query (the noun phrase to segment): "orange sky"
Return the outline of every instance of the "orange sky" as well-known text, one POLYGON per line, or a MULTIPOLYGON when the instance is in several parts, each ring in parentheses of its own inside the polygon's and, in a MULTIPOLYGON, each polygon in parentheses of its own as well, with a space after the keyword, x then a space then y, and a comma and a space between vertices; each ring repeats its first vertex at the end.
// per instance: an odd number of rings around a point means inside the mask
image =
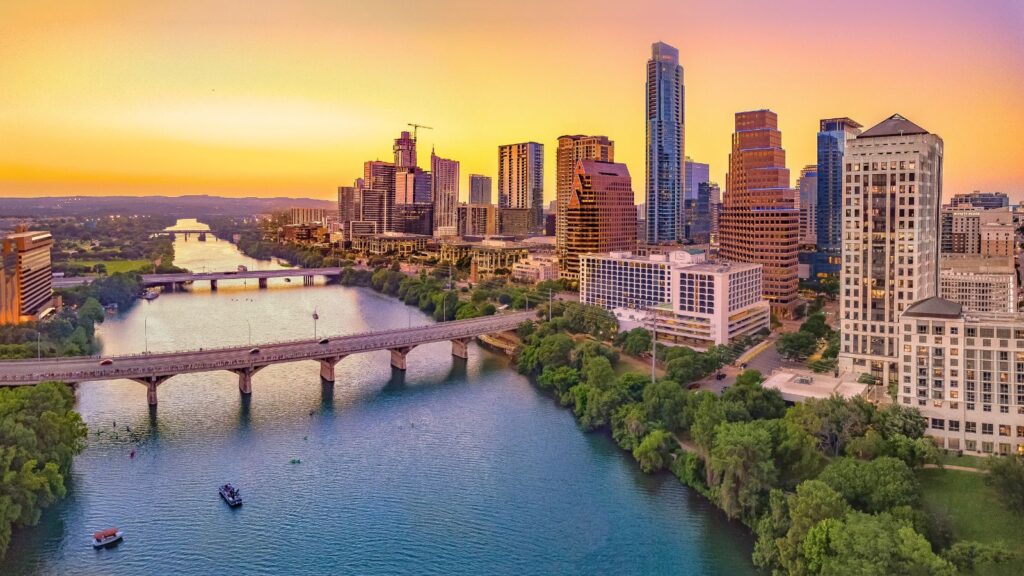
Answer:
POLYGON ((687 155, 711 164, 712 177, 723 184, 734 112, 767 107, 778 113, 793 180, 802 166, 813 161, 818 118, 847 115, 869 126, 897 111, 945 139, 945 195, 975 189, 1004 191, 1020 201, 1024 193, 1024 2, 1016 0, 814 1, 563 1, 393 0, 102 2, 0 1, 0 195, 159 194, 287 195, 332 198, 337 185, 350 184, 366 159, 391 159, 391 141, 410 121, 434 126, 420 135, 421 166, 428 165, 429 148, 462 162, 463 198, 468 173, 496 174, 497 145, 534 139, 546 145, 546 197, 553 197, 555 139, 562 133, 602 133, 616 140, 616 156, 630 168, 638 202, 643 200, 645 63, 653 40, 678 46, 686 75, 687 155))

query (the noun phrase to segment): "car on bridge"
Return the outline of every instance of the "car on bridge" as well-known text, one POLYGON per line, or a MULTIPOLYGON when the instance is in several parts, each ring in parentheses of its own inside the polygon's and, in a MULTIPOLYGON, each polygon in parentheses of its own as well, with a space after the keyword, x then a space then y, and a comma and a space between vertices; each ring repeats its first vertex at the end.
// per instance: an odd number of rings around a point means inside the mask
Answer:
POLYGON ((104 366, 108 366, 113 364, 113 360, 109 358, 108 358, 101 360, 98 365, 104 366))

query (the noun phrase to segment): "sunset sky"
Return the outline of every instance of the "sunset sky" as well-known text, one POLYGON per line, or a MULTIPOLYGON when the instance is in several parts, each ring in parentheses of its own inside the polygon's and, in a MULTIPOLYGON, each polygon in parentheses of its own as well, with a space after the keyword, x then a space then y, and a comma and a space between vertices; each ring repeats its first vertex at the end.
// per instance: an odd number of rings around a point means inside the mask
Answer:
POLYGON ((429 149, 461 161, 463 199, 468 173, 496 174, 498 145, 535 139, 546 147, 546 198, 554 197, 555 139, 563 133, 605 134, 616 141, 616 159, 629 165, 638 202, 643 201, 645 65, 652 42, 660 40, 678 47, 685 71, 687 156, 711 164, 712 178, 724 183, 734 112, 768 107, 778 113, 794 182, 801 166, 814 162, 818 118, 848 116, 869 127, 897 111, 945 140, 945 195, 977 189, 1005 191, 1016 201, 1024 197, 1024 0, 705 1, 402 0, 70 2, 0 0, 0 195, 193 194, 334 197, 337 185, 350 185, 367 159, 391 159, 391 142, 410 121, 435 127, 420 135, 420 165, 429 167, 429 149))

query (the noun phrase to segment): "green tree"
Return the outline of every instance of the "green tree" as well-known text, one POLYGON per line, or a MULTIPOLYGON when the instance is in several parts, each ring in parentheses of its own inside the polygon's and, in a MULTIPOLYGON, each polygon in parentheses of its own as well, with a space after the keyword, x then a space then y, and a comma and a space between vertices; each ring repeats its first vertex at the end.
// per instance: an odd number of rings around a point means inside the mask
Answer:
POLYGON ((817 348, 817 339, 813 334, 803 331, 783 333, 776 342, 776 347, 780 355, 786 358, 803 359, 814 353, 817 348))
POLYGON ((768 492, 774 484, 777 474, 772 455, 772 436, 764 421, 722 423, 717 428, 708 464, 711 474, 709 485, 717 487, 719 505, 729 518, 753 519, 758 516, 768 492))
POLYGON ((643 472, 650 473, 664 469, 667 463, 670 450, 670 445, 673 441, 670 434, 664 430, 656 429, 646 435, 637 447, 633 451, 633 456, 638 462, 643 472))
POLYGON ((628 331, 620 333, 616 336, 615 343, 618 346, 627 354, 633 356, 638 356, 651 351, 651 336, 650 332, 643 328, 639 327, 628 331))
POLYGON ((885 512, 899 506, 917 506, 920 489, 912 470, 902 461, 891 457, 884 456, 871 461, 864 461, 851 458, 840 458, 832 462, 824 470, 818 478, 838 492, 855 508, 870 513, 885 512))
POLYGON ((633 402, 618 407, 612 415, 612 432, 613 438, 620 447, 630 452, 636 448, 652 426, 647 420, 645 408, 639 403, 633 402))
POLYGON ((643 404, 645 408, 648 420, 659 423, 671 431, 680 430, 685 427, 684 414, 687 403, 687 393, 679 384, 672 380, 662 379, 647 385, 643 390, 643 404))
POLYGON ((967 573, 972 572, 980 565, 1004 563, 1019 557, 1019 553, 1012 552, 1001 545, 986 544, 974 541, 961 541, 955 543, 942 553, 942 557, 955 566, 959 571, 967 573))
POLYGON ((561 366, 557 367, 545 367, 538 378, 538 383, 542 388, 552 390, 560 398, 568 392, 571 388, 579 383, 580 379, 579 372, 574 368, 570 366, 561 366))
POLYGON ((1024 462, 1018 457, 995 457, 990 459, 988 463, 989 473, 985 479, 986 483, 994 488, 1009 508, 1024 515, 1024 462))
POLYGON ((766 537, 766 541, 759 540, 758 547, 768 547, 773 553, 770 557, 762 553, 760 557, 773 559, 775 565, 761 564, 765 568, 782 568, 784 573, 794 576, 809 574, 807 561, 804 555, 804 542, 809 530, 820 522, 827 519, 842 519, 848 511, 848 505, 840 494, 821 481, 812 480, 801 483, 796 489, 796 493, 787 497, 785 508, 786 520, 780 523, 785 528, 776 539, 769 534, 759 533, 759 539, 766 537))

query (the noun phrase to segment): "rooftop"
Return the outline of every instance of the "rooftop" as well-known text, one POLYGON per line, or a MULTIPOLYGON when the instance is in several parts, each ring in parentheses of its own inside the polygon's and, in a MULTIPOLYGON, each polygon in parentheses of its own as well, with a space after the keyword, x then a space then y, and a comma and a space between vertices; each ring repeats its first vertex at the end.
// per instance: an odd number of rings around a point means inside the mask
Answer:
POLYGON ((914 304, 903 313, 904 316, 915 317, 959 318, 962 314, 962 305, 958 303, 938 297, 932 297, 920 301, 914 304))
POLYGON ((882 137, 921 134, 928 134, 928 131, 915 124, 899 114, 893 114, 893 115, 871 128, 861 133, 857 138, 882 137))

